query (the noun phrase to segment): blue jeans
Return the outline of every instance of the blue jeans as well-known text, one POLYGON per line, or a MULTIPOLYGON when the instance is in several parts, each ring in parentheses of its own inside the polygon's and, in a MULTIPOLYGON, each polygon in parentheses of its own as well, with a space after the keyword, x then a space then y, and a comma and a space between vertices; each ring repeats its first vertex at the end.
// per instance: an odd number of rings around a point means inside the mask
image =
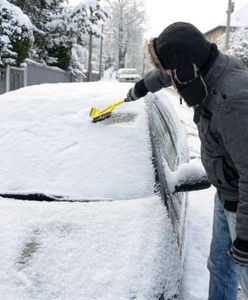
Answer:
POLYGON ((210 255, 208 261, 208 268, 210 273, 209 300, 236 300, 238 291, 238 282, 241 284, 245 300, 248 300, 248 267, 242 267, 235 264, 232 257, 227 255, 226 253, 230 248, 236 236, 236 213, 227 211, 223 206, 219 198, 218 193, 216 193, 215 200, 213 227, 213 232, 210 250, 210 255))

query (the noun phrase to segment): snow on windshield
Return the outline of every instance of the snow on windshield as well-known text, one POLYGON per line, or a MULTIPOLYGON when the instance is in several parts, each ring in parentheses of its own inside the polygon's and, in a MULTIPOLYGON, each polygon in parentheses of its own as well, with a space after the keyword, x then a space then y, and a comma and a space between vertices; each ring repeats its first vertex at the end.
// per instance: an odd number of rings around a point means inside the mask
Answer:
POLYGON ((77 198, 98 199, 120 199, 137 198, 153 194, 154 178, 145 105, 142 100, 117 107, 113 113, 133 116, 127 121, 109 123, 101 122, 94 124, 89 116, 89 112, 93 106, 101 110, 116 101, 123 99, 132 85, 116 83, 99 82, 97 83, 86 83, 48 84, 29 87, 0 96, 0 136, 1 150, 0 163, 1 167, 0 178, 0 193, 40 193, 60 195, 77 198))

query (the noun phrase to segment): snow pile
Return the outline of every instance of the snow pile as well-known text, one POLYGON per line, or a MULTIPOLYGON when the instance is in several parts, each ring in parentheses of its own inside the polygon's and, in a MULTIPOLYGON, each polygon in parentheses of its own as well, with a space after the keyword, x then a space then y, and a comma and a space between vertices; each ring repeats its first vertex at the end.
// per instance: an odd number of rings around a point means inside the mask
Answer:
POLYGON ((180 263, 177 259, 177 245, 173 237, 171 223, 166 214, 166 209, 159 198, 155 196, 149 198, 136 200, 93 203, 42 203, 0 199, 1 216, 0 221, 0 265, 0 288, 1 298, 10 300, 19 299, 31 300, 56 299, 66 300, 71 299, 97 300, 102 299, 114 300, 119 299, 157 299, 157 295, 165 290, 167 298, 171 298, 178 289, 176 279, 180 271, 180 263))
POLYGON ((176 183, 175 185, 179 184, 184 181, 184 178, 191 178, 193 182, 195 179, 206 176, 206 172, 202 164, 200 159, 192 159, 189 163, 185 163, 180 165, 179 166, 176 173, 177 173, 176 183))
POLYGON ((145 105, 142 100, 125 104, 117 108, 113 114, 120 114, 124 116, 123 121, 111 123, 112 118, 106 122, 92 123, 89 113, 93 106, 102 109, 116 101, 124 98, 128 90, 133 85, 114 83, 101 82, 97 83, 50 84, 30 87, 0 96, 0 132, 1 150, 0 163, 1 167, 0 178, 0 193, 41 193, 59 195, 80 199, 123 199, 144 197, 153 193, 154 174, 151 159, 151 153, 147 120, 145 105), (125 122, 125 117, 131 116, 131 121, 125 122))
POLYGON ((165 160, 163 161, 166 172, 167 178, 168 187, 171 193, 175 192, 175 187, 183 185, 185 183, 193 183, 199 181, 200 178, 207 178, 206 172, 199 158, 195 159, 193 159, 189 162, 180 164, 175 171, 170 171, 169 167, 166 161, 165 160), (187 179, 186 181, 184 180, 187 179))

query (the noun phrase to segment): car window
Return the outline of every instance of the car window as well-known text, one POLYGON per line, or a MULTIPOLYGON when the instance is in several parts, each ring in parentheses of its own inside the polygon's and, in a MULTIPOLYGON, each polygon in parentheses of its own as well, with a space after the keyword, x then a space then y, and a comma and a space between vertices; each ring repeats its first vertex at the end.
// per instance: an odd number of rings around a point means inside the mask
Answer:
POLYGON ((160 148, 161 150, 161 154, 165 159, 167 162, 171 170, 175 170, 177 166, 177 155, 175 147, 172 140, 170 132, 166 123, 160 112, 154 103, 152 106, 152 116, 154 124, 153 128, 157 143, 159 143, 160 148))
MULTIPOLYGON (((161 164, 160 159, 163 158, 167 161, 168 166, 172 172, 176 170, 179 162, 178 159, 178 154, 174 142, 173 136, 173 132, 167 124, 167 119, 171 117, 163 115, 155 101, 151 107, 151 118, 152 124, 151 128, 153 137, 156 145, 155 146, 159 151, 159 158, 158 156, 156 164, 158 168, 158 172, 162 172, 159 166, 161 164)), ((178 243, 179 245, 183 243, 183 238, 184 234, 183 232, 185 216, 185 208, 186 194, 184 193, 167 194, 167 183, 166 171, 158 176, 160 186, 162 195, 166 194, 164 198, 165 203, 168 209, 168 213, 169 215, 174 229, 177 233, 178 243), (162 191, 165 189, 165 192, 162 191)))

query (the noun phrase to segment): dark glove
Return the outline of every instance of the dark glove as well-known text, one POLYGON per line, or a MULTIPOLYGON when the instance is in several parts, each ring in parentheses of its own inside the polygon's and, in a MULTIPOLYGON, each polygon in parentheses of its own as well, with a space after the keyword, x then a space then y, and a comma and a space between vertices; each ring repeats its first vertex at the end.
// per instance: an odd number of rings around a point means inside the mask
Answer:
POLYGON ((127 95, 127 99, 126 97, 125 102, 134 101, 140 98, 145 96, 149 91, 146 86, 145 83, 144 79, 139 80, 141 81, 136 82, 135 86, 129 90, 128 94, 127 95))
POLYGON ((228 252, 228 254, 233 256, 235 263, 236 263, 241 266, 248 266, 248 241, 242 240, 243 239, 236 238, 233 243, 232 247, 231 248, 228 252))
POLYGON ((124 101, 127 102, 134 101, 138 99, 138 98, 135 93, 135 87, 132 87, 128 92, 127 96, 124 101))

